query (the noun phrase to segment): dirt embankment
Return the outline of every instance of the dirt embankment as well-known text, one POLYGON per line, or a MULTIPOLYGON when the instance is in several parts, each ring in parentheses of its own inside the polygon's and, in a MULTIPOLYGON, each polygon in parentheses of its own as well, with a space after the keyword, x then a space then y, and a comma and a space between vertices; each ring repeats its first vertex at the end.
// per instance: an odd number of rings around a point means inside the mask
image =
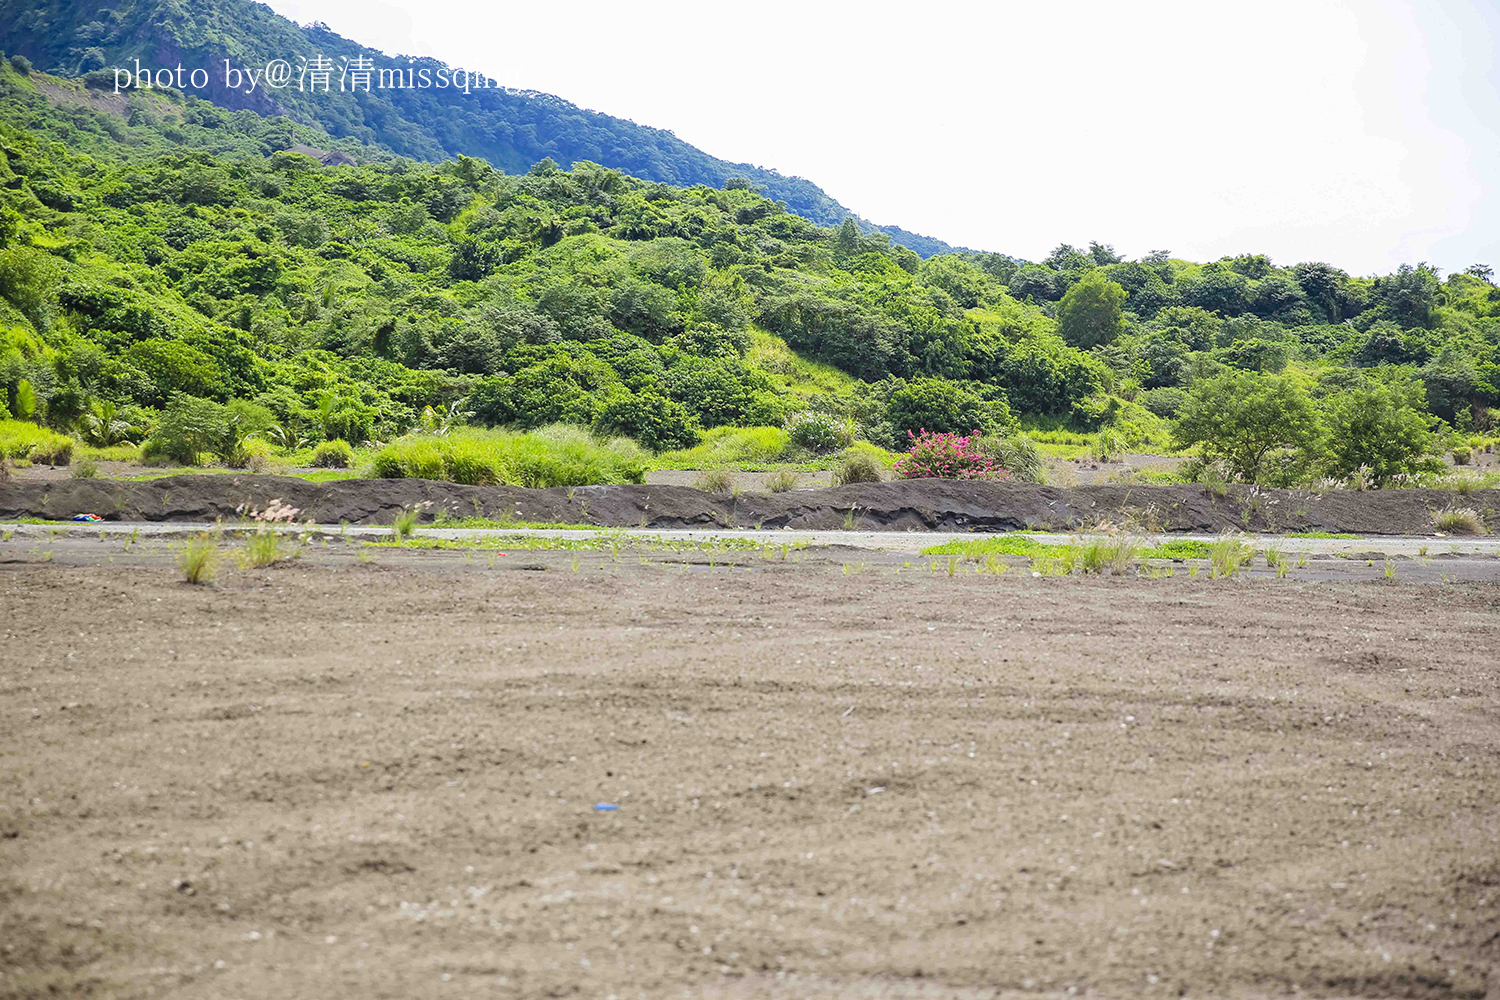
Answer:
POLYGON ((655 485, 537 489, 468 486, 425 480, 349 480, 317 484, 290 477, 246 475, 182 475, 141 482, 77 479, 62 481, 15 481, 0 485, 0 519, 38 518, 62 521, 89 512, 108 520, 198 522, 235 519, 240 511, 280 498, 317 523, 388 524, 400 509, 423 503, 423 521, 445 512, 451 517, 662 528, 704 526, 815 529, 1004 531, 1022 529, 1068 530, 1108 522, 1154 531, 1215 532, 1232 529, 1277 532, 1322 531, 1367 534, 1431 534, 1433 510, 1469 506, 1487 517, 1500 510, 1500 491, 1486 490, 1463 496, 1440 490, 1395 490, 1370 492, 1275 490, 1240 487, 1218 494, 1196 486, 1089 486, 1062 488, 1010 483, 922 480, 852 485, 827 489, 721 497, 686 487, 655 485))

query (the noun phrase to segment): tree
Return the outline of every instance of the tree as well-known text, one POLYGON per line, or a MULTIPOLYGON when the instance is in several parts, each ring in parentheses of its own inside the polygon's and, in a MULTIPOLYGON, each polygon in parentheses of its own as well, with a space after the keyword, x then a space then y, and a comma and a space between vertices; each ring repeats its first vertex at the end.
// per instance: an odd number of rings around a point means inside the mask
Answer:
POLYGON ((1180 410, 1173 433, 1184 446, 1199 445, 1206 459, 1224 461, 1240 480, 1256 482, 1265 470, 1269 456, 1279 449, 1293 449, 1310 454, 1320 436, 1317 415, 1305 393, 1286 377, 1261 375, 1248 372, 1232 372, 1196 383, 1180 410))
POLYGON ((1089 254, 1095 264, 1099 266, 1103 266, 1122 263, 1123 258, 1111 244, 1104 244, 1094 241, 1089 242, 1089 254))
POLYGON ((1072 346, 1087 349, 1111 342, 1121 332, 1125 297, 1124 289, 1097 271, 1089 271, 1063 296, 1058 313, 1059 329, 1064 339, 1072 346))
POLYGON ((1372 479, 1379 486, 1386 486, 1395 475, 1440 470, 1443 464, 1434 456, 1435 438, 1428 428, 1429 418, 1414 409, 1415 392, 1377 384, 1370 384, 1330 396, 1324 405, 1324 420, 1327 432, 1322 458, 1324 469, 1331 476, 1342 478, 1362 468, 1368 468, 1372 479))
POLYGON ((1394 321, 1404 328, 1418 327, 1430 329, 1438 299, 1439 283, 1436 270, 1424 262, 1414 266, 1403 263, 1394 275, 1376 280, 1376 295, 1394 321))
POLYGON ((1466 268, 1464 273, 1470 276, 1486 282, 1492 284, 1495 272, 1493 267, 1483 264, 1476 263, 1466 268))

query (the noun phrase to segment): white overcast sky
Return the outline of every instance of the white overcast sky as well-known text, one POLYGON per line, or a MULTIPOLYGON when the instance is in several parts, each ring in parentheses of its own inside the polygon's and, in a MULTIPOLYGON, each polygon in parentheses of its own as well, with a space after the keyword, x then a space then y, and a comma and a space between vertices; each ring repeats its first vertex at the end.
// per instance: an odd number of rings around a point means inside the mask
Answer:
POLYGON ((320 19, 342 35, 391 54, 427 55, 495 77, 504 85, 553 93, 588 108, 664 129, 716 156, 806 177, 863 217, 971 247, 1038 259, 1059 242, 1106 241, 1132 257, 1160 248, 1198 261, 1246 251, 1269 253, 1279 264, 1324 259, 1357 274, 1389 271, 1403 261, 1428 260, 1449 272, 1479 261, 1500 266, 1500 74, 1495 63, 1500 7, 1454 0, 1262 0, 1254 5, 1207 2, 942 2, 882 8, 874 3, 766 0, 756 3, 491 0, 270 0, 273 9, 302 23, 320 19))

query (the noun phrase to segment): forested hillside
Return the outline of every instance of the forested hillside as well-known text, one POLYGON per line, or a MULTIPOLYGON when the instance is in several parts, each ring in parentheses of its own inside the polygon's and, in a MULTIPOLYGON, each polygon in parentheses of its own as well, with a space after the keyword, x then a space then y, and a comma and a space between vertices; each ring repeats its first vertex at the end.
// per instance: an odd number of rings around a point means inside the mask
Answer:
POLYGON ((176 97, 136 95, 115 111, 93 109, 82 86, 25 75, 24 58, 0 63, 0 393, 12 416, 95 437, 104 411, 114 439, 136 439, 204 402, 230 404, 245 428, 275 424, 293 437, 390 440, 460 398, 476 423, 529 427, 560 421, 631 435, 653 449, 684 446, 717 425, 779 425, 790 413, 812 409, 852 419, 868 441, 900 448, 909 429, 980 430, 1112 428, 1130 443, 1167 443, 1167 421, 1248 478, 1347 472, 1369 462, 1363 453, 1334 454, 1340 440, 1400 438, 1414 449, 1397 472, 1434 450, 1431 428, 1487 428, 1499 396, 1500 295, 1485 267, 1444 278, 1423 264, 1380 277, 1354 277, 1325 262, 1282 266, 1255 254, 1198 265, 1159 254, 1127 262, 1106 246, 1060 247, 1038 264, 985 255, 921 257, 845 225, 823 229, 748 188, 653 183, 585 162, 566 172, 545 159, 517 177, 470 156, 437 165, 391 156, 350 166, 329 166, 283 147, 332 141, 302 125, 176 97), (1286 417, 1245 467, 1211 418, 1255 398, 1286 417), (1262 466, 1267 453, 1304 447, 1317 465, 1262 466), (1332 429, 1319 452, 1296 427, 1332 429))
MULTIPOLYGON (((792 212, 826 227, 853 216, 865 233, 874 229, 809 181, 755 166, 720 161, 663 130, 583 109, 547 93, 491 88, 464 93, 455 88, 382 87, 377 74, 369 89, 339 87, 344 60, 367 59, 376 67, 399 67, 432 80, 451 69, 435 59, 394 59, 350 41, 319 25, 304 28, 251 0, 125 0, 108 8, 82 0, 0 0, 0 46, 29 58, 38 69, 64 76, 80 76, 112 93, 116 80, 113 67, 204 67, 207 87, 193 94, 225 107, 278 115, 408 157, 437 163, 461 154, 483 159, 505 172, 520 173, 545 157, 567 167, 579 160, 602 164, 639 178, 683 186, 702 184, 717 188, 732 180, 760 187, 770 199, 784 201, 792 212), (306 88, 226 87, 224 61, 259 74, 272 59, 288 60, 296 69, 319 54, 334 64, 330 91, 316 90, 310 78, 306 88)), ((880 228, 924 257, 954 249, 942 241, 889 226, 880 228)))

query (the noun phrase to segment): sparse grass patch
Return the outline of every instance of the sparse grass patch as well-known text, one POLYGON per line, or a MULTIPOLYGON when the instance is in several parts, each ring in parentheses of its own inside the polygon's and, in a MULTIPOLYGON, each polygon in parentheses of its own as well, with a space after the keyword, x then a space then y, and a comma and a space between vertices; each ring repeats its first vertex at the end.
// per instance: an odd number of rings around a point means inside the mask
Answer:
POLYGON ((765 484, 767 492, 774 493, 781 493, 790 491, 796 488, 800 478, 799 472, 789 469, 779 469, 768 477, 765 484))
POLYGON ((727 468, 720 467, 706 470, 701 473, 694 483, 694 487, 706 493, 723 496, 734 496, 738 494, 739 490, 734 472, 727 468))

